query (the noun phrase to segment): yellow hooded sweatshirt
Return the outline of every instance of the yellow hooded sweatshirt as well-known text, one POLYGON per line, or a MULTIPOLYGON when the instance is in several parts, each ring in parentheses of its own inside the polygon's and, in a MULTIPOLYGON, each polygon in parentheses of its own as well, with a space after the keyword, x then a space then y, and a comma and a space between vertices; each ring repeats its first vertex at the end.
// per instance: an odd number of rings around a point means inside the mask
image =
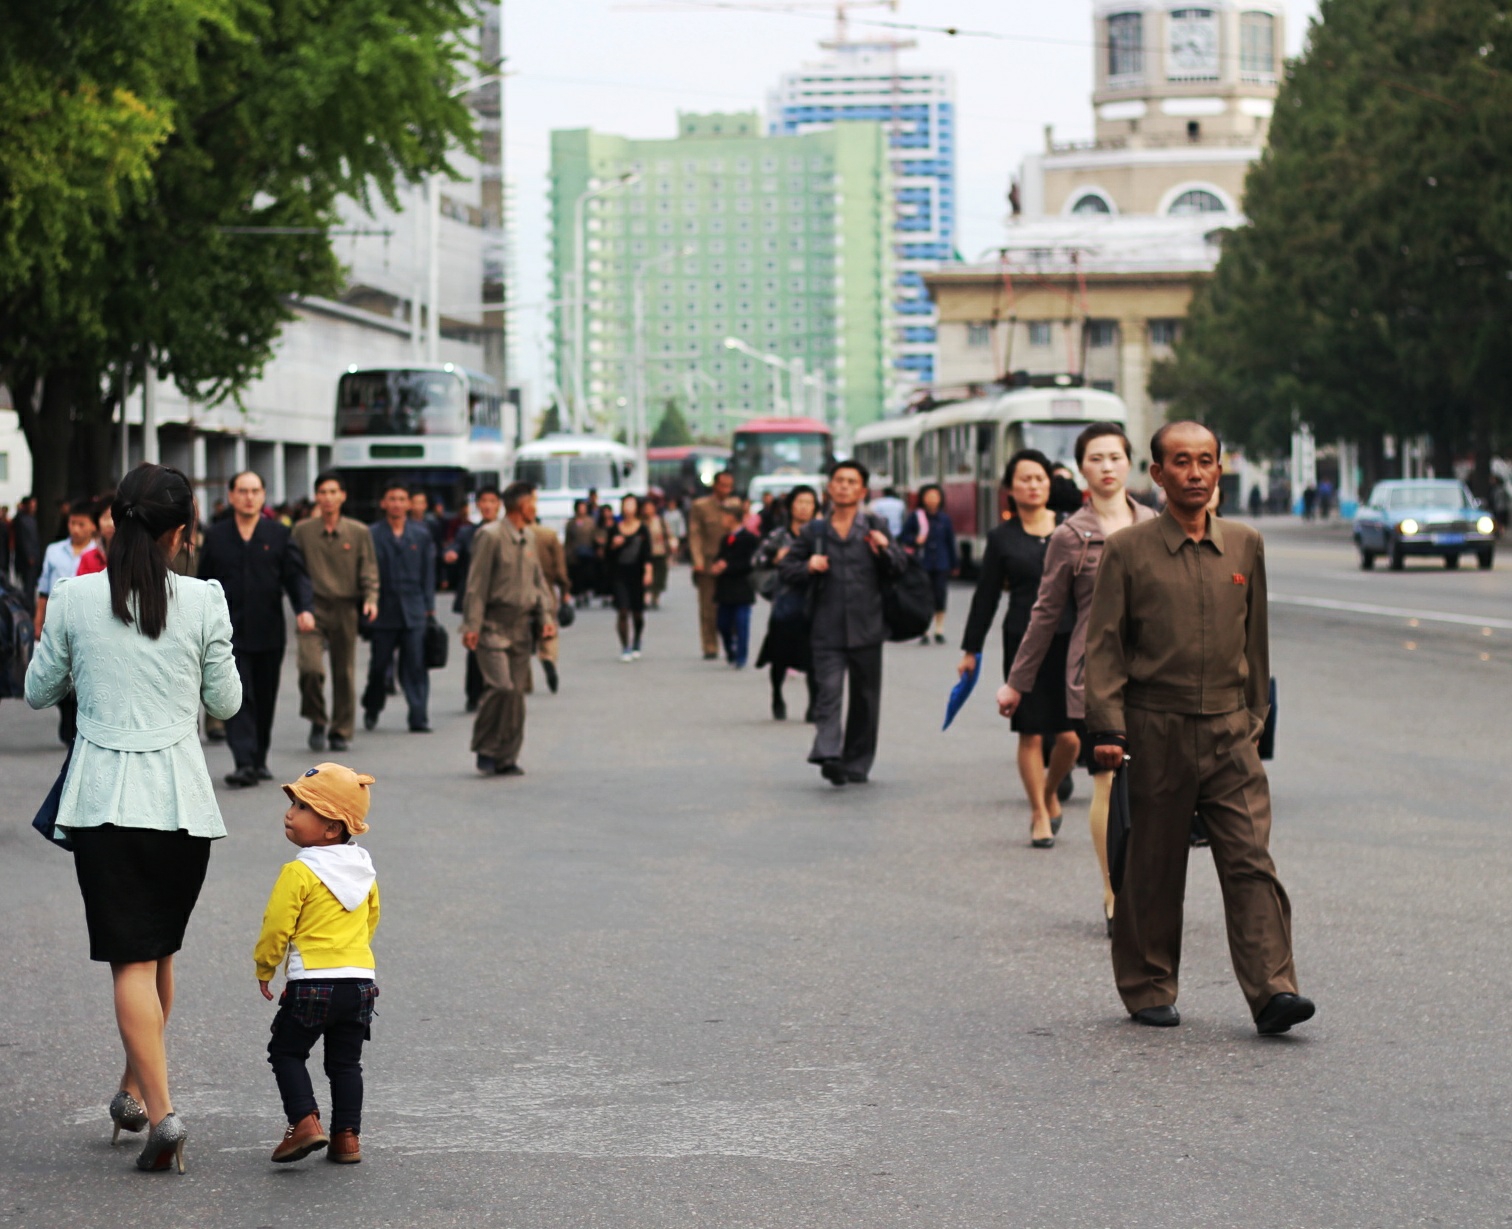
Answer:
POLYGON ((283 867, 271 893, 254 953, 258 981, 271 981, 287 954, 289 979, 370 974, 376 968, 370 941, 379 921, 379 894, 371 858, 365 849, 350 843, 344 845, 308 847, 283 867))

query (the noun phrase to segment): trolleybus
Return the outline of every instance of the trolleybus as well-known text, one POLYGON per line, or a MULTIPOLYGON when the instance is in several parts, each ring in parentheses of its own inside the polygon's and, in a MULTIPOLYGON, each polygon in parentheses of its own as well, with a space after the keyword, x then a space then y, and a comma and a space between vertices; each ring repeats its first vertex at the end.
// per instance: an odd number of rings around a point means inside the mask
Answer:
POLYGON ((575 503, 595 490, 600 504, 612 506, 617 513, 620 499, 627 494, 645 494, 647 484, 645 472, 634 450, 611 439, 591 435, 553 434, 521 446, 514 455, 512 481, 529 481, 537 487, 537 519, 558 531, 572 518, 575 503))
POLYGON ((702 496, 712 487, 713 477, 729 465, 730 449, 704 445, 651 447, 647 449, 648 482, 663 492, 668 501, 679 504, 702 496))
POLYGON ((780 475, 792 477, 796 481, 811 482, 817 477, 821 486, 833 460, 831 431, 827 425, 815 419, 799 418, 759 418, 748 420, 734 431, 731 464, 737 494, 747 495, 753 478, 780 475))

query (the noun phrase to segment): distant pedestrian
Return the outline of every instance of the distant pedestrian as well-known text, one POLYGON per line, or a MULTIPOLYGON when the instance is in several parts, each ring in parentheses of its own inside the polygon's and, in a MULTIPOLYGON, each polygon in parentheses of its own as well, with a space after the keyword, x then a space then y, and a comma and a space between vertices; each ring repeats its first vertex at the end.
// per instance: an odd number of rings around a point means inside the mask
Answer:
POLYGON ((1129 526, 1153 519, 1154 511, 1132 499, 1125 488, 1131 465, 1131 450, 1122 426, 1103 422, 1084 429, 1076 439, 1076 458, 1089 491, 1089 503, 1055 529, 1045 553, 1044 572, 1029 621, 1009 666, 1008 681, 998 694, 1000 710, 1016 721, 1034 711, 1043 688, 1058 681, 1065 695, 1065 710, 1082 742, 1081 761, 1094 775, 1089 814, 1091 842, 1098 861, 1105 929, 1111 938, 1114 897, 1108 874, 1106 835, 1113 774, 1096 766, 1086 745, 1084 687, 1087 625, 1096 575, 1108 536, 1129 526), (1069 639, 1062 644, 1069 616, 1073 619, 1069 639))
POLYGON ((874 761, 880 720, 883 649, 887 637, 882 594, 883 579, 901 573, 907 559, 878 521, 860 512, 869 476, 865 467, 857 461, 839 461, 832 467, 827 488, 831 509, 829 516, 806 525, 780 566, 781 579, 796 587, 814 587, 811 641, 817 696, 814 706, 816 735, 808 758, 834 786, 867 782, 874 761), (842 726, 841 712, 848 682, 849 706, 842 726))
MULTIPOLYGON (((530 528, 545 581, 553 596, 557 610, 571 601, 572 588, 563 543, 554 530, 532 517, 530 528)), ((559 689, 559 657, 561 638, 560 634, 549 637, 536 636, 535 651, 550 692, 556 694, 559 689)))
POLYGON ((37 583, 42 570, 43 554, 41 539, 36 513, 37 501, 35 495, 27 495, 20 502, 12 522, 13 567, 16 578, 29 608, 34 606, 37 583))
POLYGON ((576 500, 573 513, 564 530, 564 546, 567 556, 570 582, 575 604, 579 607, 590 606, 595 586, 597 564, 595 534, 596 524, 585 500, 576 500))
POLYGON ((43 564, 37 583, 34 619, 36 639, 40 640, 48 601, 52 590, 59 581, 76 576, 80 559, 93 544, 97 528, 93 506, 90 501, 80 499, 71 506, 66 522, 67 532, 65 537, 48 545, 44 553, 43 564))
POLYGON ((1318 498, 1318 490, 1314 485, 1308 485, 1303 492, 1303 515, 1305 520, 1311 521, 1315 518, 1318 498))
POLYGON ((1320 518, 1326 520, 1330 518, 1332 514, 1334 495, 1334 487, 1331 481, 1325 479, 1318 484, 1316 498, 1320 518))
MULTIPOLYGON (((903 528, 897 539, 899 545, 913 554, 917 564, 930 578, 935 600, 934 643, 945 644, 944 626, 950 577, 958 572, 960 560, 953 524, 949 515, 944 509, 944 491, 938 484, 931 483, 921 489, 918 507, 912 515, 905 518, 903 528)), ((929 644, 930 638, 927 633, 919 639, 921 644, 929 644)))
POLYGON ((125 1071, 108 1109, 117 1134, 151 1129, 136 1166, 148 1170, 167 1169, 176 1157, 181 1171, 187 1130, 173 1111, 163 1029, 174 1000, 174 960, 205 878, 212 840, 227 835, 196 732, 199 707, 228 718, 241 706, 241 682, 233 655, 231 618, 220 585, 171 575, 169 563, 194 525, 194 503, 188 479, 175 469, 144 463, 124 476, 112 509, 117 527, 106 572, 64 581, 53 595, 53 608, 26 676, 26 701, 35 709, 55 703, 72 688, 78 699, 82 726, 58 803, 57 830, 72 843, 93 961, 110 963, 118 1029, 126 1054, 125 1071))
POLYGON ((740 500, 732 498, 726 502, 722 510, 724 535, 711 570, 714 576, 717 608, 717 624, 727 663, 737 669, 743 669, 748 659, 751 609, 756 597, 751 577, 755 552, 760 545, 760 539, 742 524, 744 509, 740 500))
POLYGON ((536 515, 535 487, 527 482, 515 482, 503 491, 504 519, 477 534, 465 597, 462 641, 466 648, 477 653, 486 688, 475 719, 471 746, 478 771, 486 775, 524 775, 518 761, 523 744, 532 648, 537 626, 543 639, 556 636, 555 599, 544 577, 529 528, 536 515))
POLYGON ((248 787, 273 778, 267 764, 286 642, 282 602, 285 595, 295 612, 298 633, 314 632, 313 592, 302 551, 292 539, 291 530, 264 514, 265 490, 261 476, 250 470, 233 475, 228 487, 234 516, 210 526, 206 533, 197 568, 201 579, 218 581, 226 594, 233 628, 233 646, 244 693, 241 708, 226 724, 226 742, 234 757, 234 769, 224 780, 234 788, 248 787))
POLYGON ((681 506, 676 499, 668 499, 661 509, 661 516, 666 526, 672 545, 669 563, 688 558, 687 537, 687 521, 681 506))
POLYGON ((758 569, 774 569, 777 573, 766 634, 756 661, 756 668, 769 668, 772 719, 780 721, 787 719, 784 685, 789 671, 800 671, 804 676, 808 694, 804 720, 813 721, 816 692, 806 605, 806 588, 794 586, 781 578, 780 566, 804 529, 817 515, 818 497, 812 486, 798 485, 783 499, 788 523, 779 526, 762 542, 753 561, 758 569))
POLYGON ((907 513, 907 505, 891 485, 883 489, 881 496, 871 502, 870 507, 871 514, 881 518, 885 523, 887 531, 892 538, 897 539, 903 530, 904 520, 907 513))
POLYGON ((1249 515, 1253 519, 1258 519, 1262 512, 1263 503, 1259 485, 1251 486, 1248 502, 1249 515))
POLYGON ((620 518, 611 533, 605 549, 605 566, 611 587, 617 617, 616 622, 622 663, 640 658, 644 624, 646 594, 653 576, 650 533, 640 514, 640 501, 634 494, 623 497, 620 518))
POLYGON ((762 540, 781 524, 785 513, 781 502, 773 491, 767 490, 762 493, 760 507, 757 515, 758 523, 754 530, 762 540))
POLYGON ((397 652, 398 660, 397 678, 406 698, 408 729, 416 734, 431 732, 428 713, 429 677, 425 664, 424 641, 428 619, 434 616, 437 572, 435 542, 429 531, 410 518, 411 492, 402 482, 390 481, 382 492, 380 504, 385 518, 369 526, 379 570, 379 608, 370 628, 370 652, 368 678, 362 699, 365 729, 374 730, 386 702, 388 673, 397 652))
POLYGON ((601 606, 613 605, 614 597, 614 579, 609 558, 610 544, 617 531, 617 520, 613 508, 607 505, 603 505, 598 508, 594 539, 597 561, 593 593, 599 598, 601 606))
POLYGON ((113 539, 115 526, 111 509, 116 493, 113 488, 94 498, 93 513, 97 528, 93 544, 80 558, 76 575, 89 575, 106 569, 109 545, 113 539))
POLYGON ((351 839, 366 832, 374 777, 325 761, 283 787, 291 803, 283 817, 284 835, 301 853, 283 866, 270 895, 253 956, 260 993, 270 1002, 274 996, 269 984, 283 965, 287 976, 266 1048, 289 1126, 270 1160, 288 1164, 326 1148, 328 1162, 359 1163, 363 1090, 362 1045, 369 1036, 378 992, 372 941, 380 916, 379 891, 371 856, 351 839), (331 1088, 330 1133, 324 1129, 306 1063, 316 1041, 324 1037, 324 1066, 331 1088))
MULTIPOLYGON (((976 667, 1003 592, 1008 594, 1008 607, 1002 626, 1003 676, 1006 680, 1029 624, 1046 565, 1047 549, 1059 519, 1047 505, 1051 491, 1050 460, 1043 452, 1025 449, 1009 458, 1003 477, 1011 517, 989 533, 962 642, 963 657, 957 670, 964 675, 976 667)), ((1061 819, 1060 782, 1073 768, 1079 747, 1074 721, 1067 715, 1066 656, 1075 613, 1068 610, 1062 615, 1046 658, 1013 715, 1012 730, 1018 735, 1017 770, 1030 806, 1030 842, 1036 848, 1053 848, 1061 819)))
POLYGON ((1263 540, 1252 527, 1210 515, 1205 508, 1221 474, 1221 445, 1212 429, 1194 422, 1173 422, 1157 431, 1151 443, 1151 476, 1168 496, 1162 515, 1109 537, 1095 583, 1088 626, 1086 688, 1088 733, 1099 767, 1116 770, 1127 758, 1131 829, 1114 920, 1113 963, 1118 992, 1136 1023, 1175 1026, 1189 837, 1194 809, 1204 821, 1222 888, 1232 966, 1261 1035, 1284 1032, 1314 1015, 1314 1004, 1298 994, 1292 947, 1290 905, 1269 853, 1271 809, 1267 778, 1256 747, 1268 714, 1268 621, 1263 540))
POLYGON ((371 622, 379 613, 379 573, 373 537, 364 523, 341 515, 347 496, 342 479, 334 470, 318 474, 314 490, 318 514, 297 523, 291 533, 304 558, 314 594, 314 628, 297 636, 298 670, 302 717, 310 723, 308 746, 313 751, 347 751, 355 730, 357 706, 356 665, 359 618, 371 622), (332 702, 329 711, 326 706, 324 658, 328 653, 331 662, 332 702))
MULTIPOLYGON (((448 551, 453 563, 453 573, 456 578, 452 610, 458 614, 464 613, 466 581, 470 569, 474 539, 479 531, 497 522, 502 512, 502 496, 497 487, 490 484, 479 489, 474 497, 480 521, 463 523, 454 537, 448 551)), ((484 683, 475 652, 468 650, 466 654, 464 682, 465 712, 476 713, 484 690, 484 683)))
POLYGON ((0 583, 8 583, 11 577, 13 552, 12 541, 12 526, 8 505, 0 504, 0 583))
POLYGON ((704 660, 717 660, 720 646, 717 622, 717 600, 715 596, 715 579, 712 569, 723 534, 723 505, 734 493, 734 475, 727 470, 714 475, 711 493, 693 501, 689 519, 688 540, 693 579, 698 595, 700 641, 704 660))
POLYGON ((678 546, 677 538, 670 533, 665 517, 660 512, 660 502, 653 496, 648 496, 643 502, 643 518, 650 534, 651 546, 652 577, 648 595, 648 604, 651 609, 659 609, 661 596, 666 591, 670 561, 675 557, 678 546))

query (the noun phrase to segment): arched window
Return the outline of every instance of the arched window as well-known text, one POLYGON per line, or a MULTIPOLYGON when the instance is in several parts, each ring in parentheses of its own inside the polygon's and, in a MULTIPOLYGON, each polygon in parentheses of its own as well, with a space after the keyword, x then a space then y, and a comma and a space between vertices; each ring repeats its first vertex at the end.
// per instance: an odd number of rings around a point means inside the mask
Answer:
POLYGON ((1248 79, 1268 79, 1275 75, 1275 18, 1272 14, 1263 12, 1246 12, 1241 15, 1240 67, 1242 76, 1248 79))
POLYGON ((1108 202, 1101 194, 1093 192, 1086 192, 1077 199, 1071 210, 1072 215, 1106 215, 1112 212, 1108 202))
POLYGON ((1176 197, 1167 210, 1168 216, 1186 216, 1209 213, 1227 213, 1226 207, 1221 199, 1213 193, 1202 189, 1189 189, 1176 197))

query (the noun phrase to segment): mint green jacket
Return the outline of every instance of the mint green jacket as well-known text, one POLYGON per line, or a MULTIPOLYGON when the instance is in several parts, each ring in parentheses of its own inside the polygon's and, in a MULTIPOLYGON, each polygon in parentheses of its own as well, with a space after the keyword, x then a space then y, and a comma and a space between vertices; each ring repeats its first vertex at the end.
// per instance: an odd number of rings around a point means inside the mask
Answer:
POLYGON ((227 835, 197 734, 200 704, 221 720, 232 716, 241 708, 242 690, 231 647, 232 630, 225 596, 217 582, 172 575, 166 626, 159 639, 150 639, 113 615, 106 572, 59 582, 50 597, 42 637, 26 673, 25 695, 32 709, 57 704, 72 688, 78 697, 78 732, 60 803, 58 826, 65 829, 105 825, 183 831, 195 836, 216 838, 227 835))

